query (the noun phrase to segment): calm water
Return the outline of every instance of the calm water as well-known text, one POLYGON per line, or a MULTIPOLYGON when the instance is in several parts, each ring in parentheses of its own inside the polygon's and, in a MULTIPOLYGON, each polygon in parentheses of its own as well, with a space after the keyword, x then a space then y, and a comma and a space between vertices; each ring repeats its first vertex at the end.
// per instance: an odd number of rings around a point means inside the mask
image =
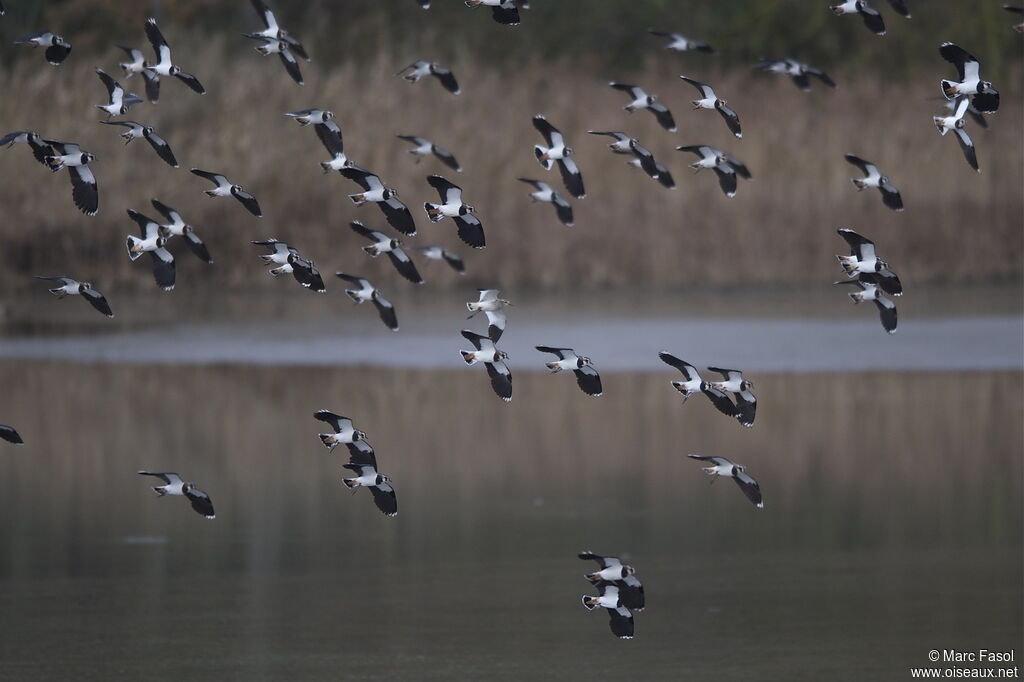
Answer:
POLYGON ((0 680, 431 680, 528 679, 901 680, 935 648, 1020 648, 1022 632, 1022 378, 1017 371, 760 373, 756 377, 760 408, 754 429, 744 429, 697 397, 682 405, 668 384, 673 372, 606 372, 604 398, 584 397, 570 377, 518 372, 515 401, 507 406, 490 393, 484 372, 350 367, 94 364, 12 359, 0 361, 0 380, 8 390, 1 421, 17 425, 28 444, 0 448, 0 680), (400 515, 383 518, 364 490, 352 497, 340 483, 342 456, 322 449, 311 413, 328 407, 357 418, 398 490, 400 515), (578 598, 589 590, 576 552, 628 553, 647 589, 649 607, 636 617, 636 640, 614 640, 603 613, 586 613, 578 598), (135 469, 178 470, 212 495, 219 518, 205 522, 180 499, 157 499, 135 469), (725 455, 745 464, 763 487, 767 508, 757 512, 729 481, 709 485, 687 452, 725 455))

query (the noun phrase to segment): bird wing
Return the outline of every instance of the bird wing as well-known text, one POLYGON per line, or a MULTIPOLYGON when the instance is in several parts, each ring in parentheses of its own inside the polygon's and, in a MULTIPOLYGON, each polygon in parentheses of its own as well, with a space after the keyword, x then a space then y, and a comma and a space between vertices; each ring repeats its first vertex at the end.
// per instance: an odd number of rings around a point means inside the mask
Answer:
POLYGON ((304 85, 304 80, 298 63, 292 51, 287 47, 282 46, 278 53, 279 57, 287 72, 296 83, 300 85, 304 85))
POLYGON ((314 125, 314 129, 318 137, 325 148, 332 155, 344 154, 344 147, 341 128, 333 121, 329 120, 322 123, 318 123, 314 125))
POLYGON ((366 227, 359 221, 350 221, 350 227, 353 231, 362 236, 375 242, 381 239, 387 239, 386 235, 366 227))
POLYGON ((154 476, 160 478, 165 484, 169 485, 181 483, 183 482, 181 478, 177 473, 169 472, 151 472, 139 470, 137 474, 141 475, 154 476))
POLYGON ((208 519, 214 519, 216 515, 211 499, 206 493, 193 487, 185 491, 185 495, 189 500, 193 509, 198 513, 208 519))
POLYGON ((180 167, 168 143, 153 131, 144 128, 144 136, 147 141, 165 163, 175 168, 180 167))
POLYGON ((460 274, 465 274, 465 266, 463 260, 456 253, 442 249, 442 257, 454 270, 460 274))
POLYGON ((276 33, 279 29, 274 14, 265 4, 262 0, 251 0, 251 4, 263 23, 266 29, 272 30, 276 33))
POLYGON ((847 228, 841 228, 836 231, 849 245, 854 256, 861 261, 875 257, 875 246, 873 242, 852 230, 847 228))
POLYGON ((970 166, 976 171, 980 171, 973 142, 965 130, 961 128, 954 128, 957 139, 965 158, 970 166))
POLYGON ((730 108, 720 100, 716 100, 716 109, 724 119, 731 132, 738 138, 742 138, 742 134, 740 122, 737 114, 730 108))
POLYGON ((536 350, 545 353, 550 353, 554 354, 561 359, 565 359, 576 355, 572 348, 565 348, 542 346, 535 346, 536 350))
POLYGON ((586 195, 581 173, 574 160, 570 157, 564 157, 557 160, 558 166, 564 183, 567 189, 572 196, 578 199, 584 198, 586 195))
POLYGON ((696 368, 692 365, 662 350, 658 355, 662 361, 678 370, 686 377, 688 381, 700 380, 701 378, 696 368))
POLYGON ((76 207, 87 215, 94 216, 98 211, 98 188, 96 180, 90 168, 86 165, 68 167, 73 189, 72 196, 76 207))
MULTIPOLYGON (((184 221, 176 210, 164 204, 156 199, 151 199, 151 203, 166 219, 172 223, 183 223, 184 221)), ((255 241, 252 243, 265 245, 278 243, 275 241, 257 242, 255 241)))
POLYGON ((441 201, 446 204, 453 204, 461 201, 462 189, 441 176, 436 175, 432 175, 427 177, 427 182, 439 193, 441 201))
POLYGON ((392 196, 382 202, 377 202, 377 205, 385 216, 388 223, 398 231, 410 236, 415 235, 417 231, 413 217, 407 206, 394 196, 392 196))
POLYGON ((113 78, 106 73, 101 69, 97 68, 96 72, 101 81, 105 86, 107 90, 110 102, 113 103, 115 95, 114 96, 115 91, 120 90, 123 95, 123 88, 116 83, 113 78))
POLYGON ((666 130, 670 132, 675 132, 677 128, 673 117, 670 110, 664 105, 659 102, 656 102, 648 107, 656 118, 659 124, 666 130))
POLYGON ((505 313, 501 310, 489 310, 485 312, 488 322, 488 335, 495 343, 499 340, 505 329, 507 320, 505 313))
POLYGON ((453 94, 457 95, 462 92, 453 73, 448 69, 443 67, 431 65, 430 71, 431 75, 435 76, 441 83, 444 88, 453 94))
POLYGON ((208 263, 214 263, 204 242, 196 235, 194 231, 188 231, 183 235, 189 248, 198 258, 208 263))
POLYGON ((843 156, 847 162, 857 167, 867 176, 871 176, 879 172, 875 165, 852 154, 847 153, 843 156))
POLYGON ((471 214, 461 216, 454 216, 454 220, 457 226, 457 232, 460 239, 465 243, 474 248, 484 248, 486 244, 484 231, 480 222, 476 217, 471 214))
POLYGON ((169 291, 174 289, 176 277, 176 273, 175 262, 173 256, 166 248, 161 247, 149 252, 153 263, 153 273, 155 281, 163 290, 169 291))
POLYGON ((435 144, 432 144, 431 148, 434 155, 443 163, 454 170, 458 173, 462 173, 462 168, 452 153, 447 150, 440 147, 435 144))
POLYGON ((339 172, 346 178, 355 182, 361 186, 366 192, 383 186, 378 176, 369 171, 356 166, 340 168, 339 172))
POLYGON ((462 336, 471 342, 478 351, 489 350, 493 350, 494 346, 490 338, 472 331, 464 329, 460 332, 462 336))
POLYGON ((695 87, 703 98, 713 98, 717 99, 717 96, 712 88, 706 84, 681 75, 680 78, 681 79, 695 87))
POLYGON ((398 247, 388 252, 388 256, 391 262, 398 272, 407 280, 415 284, 422 284, 424 280, 421 276, 412 260, 404 250, 398 247))
POLYGON ((706 396, 719 411, 728 416, 736 416, 736 406, 732 401, 724 392, 719 389, 702 384, 701 389, 702 393, 706 396))
POLYGON ((328 410, 319 410, 314 413, 314 418, 320 421, 328 423, 333 428, 335 433, 339 433, 344 430, 353 429, 353 424, 352 420, 344 416, 338 415, 328 410))
POLYGON ((884 296, 877 296, 874 301, 878 309, 881 323, 884 329, 891 334, 895 332, 897 325, 897 311, 894 302, 890 299, 884 296))
POLYGON ((386 482, 369 487, 375 504, 386 516, 393 517, 397 515, 397 501, 396 494, 392 486, 386 482))
POLYGON ((503 361, 493 363, 485 363, 486 370, 491 380, 491 384, 493 389, 497 395, 507 402, 511 401, 512 397, 512 380, 509 368, 503 361))
POLYGON ((191 89, 198 94, 206 94, 206 89, 194 75, 183 71, 179 71, 173 75, 185 84, 191 89))
POLYGON ((399 326, 395 309, 391 302, 382 296, 375 290, 371 299, 377 310, 381 320, 387 327, 393 331, 398 331, 399 326))
POLYGON ((115 317, 103 294, 96 290, 91 288, 82 290, 83 297, 97 310, 108 317, 115 317))
POLYGON ((533 125, 543 136, 549 148, 564 145, 564 140, 560 131, 547 121, 543 115, 538 114, 532 118, 533 125))
POLYGON ((958 71, 958 75, 961 82, 970 79, 972 80, 978 77, 979 69, 979 62, 975 57, 955 44, 950 42, 946 42, 941 45, 939 49, 941 56, 947 61, 955 65, 958 71))
POLYGON ((597 397, 603 395, 603 389, 600 377, 598 372, 592 365, 586 364, 583 367, 573 370, 579 387, 583 392, 591 396, 597 397))
POLYGON ((733 475, 733 479, 744 494, 757 508, 763 508, 763 498, 758 484, 754 479, 744 472, 736 470, 733 475))
POLYGON ((726 380, 733 381, 742 380, 742 374, 739 370, 727 369, 712 367, 708 367, 708 370, 714 372, 722 374, 726 380))

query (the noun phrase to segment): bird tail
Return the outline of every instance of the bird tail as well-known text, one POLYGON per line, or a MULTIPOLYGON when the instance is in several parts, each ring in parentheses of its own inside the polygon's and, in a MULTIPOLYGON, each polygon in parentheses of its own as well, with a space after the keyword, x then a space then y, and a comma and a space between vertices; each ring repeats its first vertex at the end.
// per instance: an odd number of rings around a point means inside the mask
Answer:
POLYGON ((134 236, 128 235, 126 245, 130 259, 134 261, 140 257, 142 252, 139 250, 134 250, 135 245, 142 240, 134 236))
POLYGON ((476 363, 476 359, 474 353, 469 351, 459 350, 462 356, 467 365, 471 365, 476 363))
POLYGON ((343 478, 343 483, 351 490, 355 491, 359 487, 356 479, 350 478, 343 478))
POLYGON ((956 91, 955 82, 943 79, 940 82, 942 91, 946 99, 951 99, 957 95, 956 91))
POLYGON ((348 195, 354 204, 358 206, 362 205, 367 202, 363 194, 354 194, 352 195, 348 195))
POLYGON ((585 594, 582 598, 582 602, 585 608, 589 611, 591 611, 597 608, 597 598, 585 594))
POLYGON ((332 442, 332 438, 333 434, 320 433, 318 436, 326 448, 333 450, 337 443, 332 442))

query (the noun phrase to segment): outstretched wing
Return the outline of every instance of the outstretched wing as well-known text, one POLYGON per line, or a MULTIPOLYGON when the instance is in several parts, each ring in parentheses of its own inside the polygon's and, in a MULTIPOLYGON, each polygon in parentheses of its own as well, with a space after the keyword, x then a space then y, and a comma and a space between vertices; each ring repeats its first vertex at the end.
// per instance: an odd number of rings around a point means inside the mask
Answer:
POLYGON ((700 380, 700 375, 696 368, 692 365, 662 350, 658 355, 662 361, 678 370, 685 376, 688 381, 700 380))
POLYGON ((144 136, 149 143, 163 161, 174 168, 178 168, 179 165, 168 143, 162 138, 154 132, 150 132, 148 129, 144 129, 144 136))
POLYGON ((103 294, 96 290, 91 288, 82 290, 83 297, 97 310, 109 318, 115 317, 103 294))
POLYGON ((733 476, 733 479, 744 494, 757 508, 764 508, 762 495, 758 484, 754 479, 742 471, 736 471, 733 476))

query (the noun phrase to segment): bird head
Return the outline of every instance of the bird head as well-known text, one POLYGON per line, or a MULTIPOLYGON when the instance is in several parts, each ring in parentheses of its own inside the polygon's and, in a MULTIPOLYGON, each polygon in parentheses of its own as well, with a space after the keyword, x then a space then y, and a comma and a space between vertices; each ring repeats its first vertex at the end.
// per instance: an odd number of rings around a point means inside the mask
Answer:
POLYGON ((887 184, 889 183, 889 179, 886 175, 881 175, 880 178, 880 183, 883 184, 887 184))
POLYGON ((741 384, 741 389, 744 390, 749 390, 754 388, 754 383, 748 380, 744 380, 741 384))
POLYGON ((623 577, 627 576, 634 575, 636 572, 635 568, 631 566, 625 566, 623 570, 624 574, 625 575, 623 577))
POLYGON ((165 246, 167 242, 167 238, 163 236, 159 236, 156 241, 157 247, 157 248, 161 248, 165 246))
POLYGON ((587 365, 591 364, 591 359, 588 357, 584 356, 580 358, 580 363, 581 361, 582 365, 587 365))
POLYGON ((80 283, 79 284, 79 291, 81 292, 86 291, 91 289, 92 287, 91 283, 86 282, 82 282, 80 283))
POLYGON ((383 197, 385 201, 392 198, 398 198, 398 193, 396 189, 386 187, 383 191, 383 197))
POLYGON ((402 240, 398 239, 394 239, 390 240, 390 247, 393 249, 402 246, 403 242, 402 240))
POLYGON ((181 71, 180 67, 176 65, 172 65, 169 70, 170 76, 174 76, 178 75, 181 71))
POLYGON ((963 118, 961 118, 956 120, 954 124, 956 128, 961 129, 965 128, 966 122, 963 118))
POLYGON ((85 164, 91 163, 95 158, 94 154, 87 152, 82 152, 82 159, 85 164))
POLYGON ((503 351, 498 351, 496 355, 497 355, 497 359, 502 361, 509 358, 509 354, 503 351))
POLYGON ((473 206, 464 203, 460 210, 460 215, 466 215, 464 214, 474 213, 475 209, 473 206))
POLYGON ((353 436, 354 440, 359 441, 364 441, 366 438, 366 433, 360 430, 355 430, 353 436))
POLYGON ((573 148, 566 146, 563 151, 563 155, 568 156, 573 154, 574 152, 573 148))
POLYGON ((994 92, 991 82, 985 81, 981 81, 977 88, 978 93, 983 93, 994 92))
POLYGON ((335 118, 335 113, 332 111, 324 111, 322 115, 323 120, 328 121, 326 120, 331 120, 335 118))
POLYGON ((378 474, 376 481, 376 485, 381 485, 382 483, 386 483, 390 482, 390 477, 382 474, 378 474))
POLYGON ((655 103, 657 99, 657 96, 653 95, 648 95, 646 98, 646 104, 651 105, 655 103))
MULTIPOLYGON (((152 135, 155 131, 154 127, 150 126, 146 126, 142 129, 145 135, 152 135)), ((128 110, 126 106, 122 108, 122 114, 128 110)))

